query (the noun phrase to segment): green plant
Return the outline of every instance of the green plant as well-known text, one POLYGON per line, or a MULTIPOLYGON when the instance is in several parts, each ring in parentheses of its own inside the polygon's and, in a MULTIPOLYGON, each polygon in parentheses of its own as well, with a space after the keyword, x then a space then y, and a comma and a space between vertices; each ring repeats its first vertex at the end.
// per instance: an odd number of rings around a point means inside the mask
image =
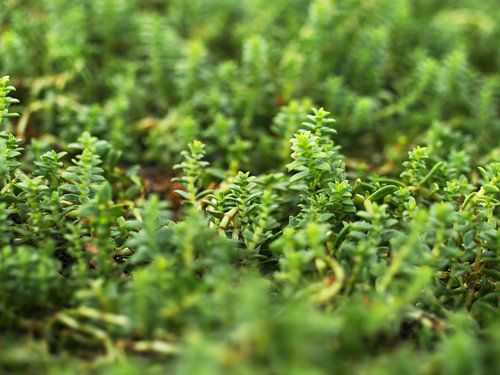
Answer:
POLYGON ((9 76, 5 76, 0 79, 0 127, 3 123, 4 119, 11 118, 19 115, 16 113, 9 113, 9 107, 13 104, 20 103, 17 99, 10 97, 9 95, 12 91, 16 91, 14 87, 8 85, 9 81, 9 76))
POLYGON ((499 67, 500 12, 495 0, 347 0, 238 0, 143 0, 7 0, 0 5, 0 73, 11 73, 0 81, 0 373, 193 374, 492 374, 500 372, 499 275, 500 224, 499 67))

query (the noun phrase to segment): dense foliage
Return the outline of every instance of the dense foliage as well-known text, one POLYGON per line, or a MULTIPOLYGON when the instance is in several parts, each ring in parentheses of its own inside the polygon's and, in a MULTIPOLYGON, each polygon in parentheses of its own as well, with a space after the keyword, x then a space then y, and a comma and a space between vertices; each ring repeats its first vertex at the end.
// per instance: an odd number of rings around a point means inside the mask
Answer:
POLYGON ((11 75, 0 78, 0 374, 93 373, 102 374, 171 373, 186 374, 500 374, 500 214, 500 8, 495 0, 239 0, 4 0, 0 5, 0 73, 11 75))

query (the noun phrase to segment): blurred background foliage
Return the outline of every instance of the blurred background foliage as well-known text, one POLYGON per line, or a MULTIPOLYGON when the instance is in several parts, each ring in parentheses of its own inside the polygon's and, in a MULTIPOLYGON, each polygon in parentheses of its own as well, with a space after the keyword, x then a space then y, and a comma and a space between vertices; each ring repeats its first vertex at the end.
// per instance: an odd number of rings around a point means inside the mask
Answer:
POLYGON ((498 4, 493 0, 419 1, 330 1, 194 0, 190 1, 116 0, 5 0, 0 10, 0 71, 11 75, 22 103, 23 116, 15 131, 22 138, 41 137, 48 143, 67 143, 75 141, 83 129, 124 151, 125 161, 153 164, 167 170, 179 160, 180 153, 195 137, 209 144, 209 156, 222 170, 239 169, 261 172, 287 160, 276 143, 292 135, 297 128, 287 116, 291 112, 300 117, 309 101, 334 113, 339 125, 339 141, 346 154, 377 166, 397 158, 394 147, 411 148, 424 137, 432 122, 443 122, 462 138, 471 137, 475 142, 465 142, 475 157, 498 146, 499 131, 498 108, 500 52, 496 45, 500 37, 498 4))

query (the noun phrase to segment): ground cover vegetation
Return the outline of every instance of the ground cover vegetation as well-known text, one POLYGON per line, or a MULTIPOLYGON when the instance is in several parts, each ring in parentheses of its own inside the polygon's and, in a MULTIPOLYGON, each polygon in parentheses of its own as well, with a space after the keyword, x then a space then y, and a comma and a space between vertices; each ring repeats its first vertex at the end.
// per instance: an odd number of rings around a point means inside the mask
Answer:
POLYGON ((0 373, 11 374, 155 374, 489 374, 500 373, 499 266, 500 140, 500 8, 496 0, 239 0, 5 0, 0 3, 0 157, 0 373))

